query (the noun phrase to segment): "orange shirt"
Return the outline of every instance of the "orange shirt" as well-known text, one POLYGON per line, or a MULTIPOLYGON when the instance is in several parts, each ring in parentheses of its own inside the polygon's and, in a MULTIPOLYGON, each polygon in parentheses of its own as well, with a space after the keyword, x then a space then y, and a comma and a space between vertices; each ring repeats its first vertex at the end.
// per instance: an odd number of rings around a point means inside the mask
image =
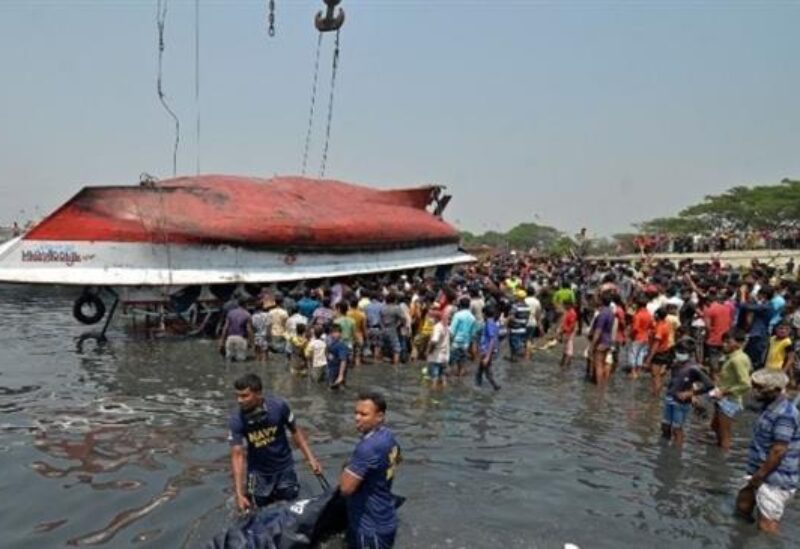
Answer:
POLYGON ((653 321, 652 316, 646 307, 640 307, 634 315, 632 319, 631 332, 632 337, 635 342, 644 343, 648 344, 653 321))
POLYGON ((671 347, 670 342, 670 337, 672 328, 667 320, 656 321, 653 338, 654 342, 653 343, 655 353, 663 353, 669 351, 671 347))

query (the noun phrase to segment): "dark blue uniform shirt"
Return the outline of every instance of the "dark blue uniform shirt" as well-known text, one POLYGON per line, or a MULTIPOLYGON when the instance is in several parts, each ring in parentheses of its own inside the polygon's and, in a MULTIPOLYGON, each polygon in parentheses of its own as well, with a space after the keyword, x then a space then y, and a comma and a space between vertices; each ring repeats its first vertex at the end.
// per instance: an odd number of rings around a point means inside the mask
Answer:
POLYGON ((266 397, 261 408, 247 413, 238 409, 233 412, 229 421, 229 446, 241 446, 246 442, 248 472, 259 472, 269 475, 287 470, 293 466, 294 462, 286 431, 294 432, 296 428, 294 417, 286 401, 276 397, 266 397))
POLYGON ((355 449, 346 468, 349 472, 362 480, 361 484, 355 493, 350 496, 347 501, 349 528, 357 532, 376 532, 380 534, 393 533, 397 527, 397 522, 394 497, 391 492, 391 488, 396 466, 400 458, 400 449, 392 432, 383 425, 362 437, 355 449))

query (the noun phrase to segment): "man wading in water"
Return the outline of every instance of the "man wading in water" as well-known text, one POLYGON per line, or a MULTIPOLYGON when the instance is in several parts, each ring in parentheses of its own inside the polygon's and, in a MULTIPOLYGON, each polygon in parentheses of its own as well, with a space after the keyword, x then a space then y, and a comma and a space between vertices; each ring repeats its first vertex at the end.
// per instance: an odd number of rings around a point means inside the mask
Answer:
POLYGON ((751 517, 755 508, 757 512, 758 529, 777 535, 785 507, 795 494, 800 476, 800 413, 785 392, 789 379, 783 372, 764 369, 755 372, 751 377, 754 396, 765 407, 754 425, 752 441, 750 445, 745 485, 739 492, 736 503, 737 512, 745 517, 751 517))
POLYGON ((242 376, 234 382, 239 408, 233 412, 229 421, 229 442, 231 449, 231 461, 236 505, 242 512, 254 506, 264 506, 277 501, 289 501, 298 497, 299 483, 294 467, 294 462, 286 431, 290 432, 294 443, 303 454, 312 472, 317 476, 323 472, 303 433, 296 425, 294 417, 286 401, 274 396, 263 396, 262 391, 262 382, 258 375, 250 373, 242 376))
POLYGON ((359 394, 355 409, 355 421, 357 430, 362 435, 339 478, 340 493, 347 498, 348 526, 348 547, 354 549, 388 549, 393 546, 397 527, 395 498, 391 492, 396 466, 400 461, 400 448, 391 430, 384 425, 386 401, 380 393, 367 392, 359 394))

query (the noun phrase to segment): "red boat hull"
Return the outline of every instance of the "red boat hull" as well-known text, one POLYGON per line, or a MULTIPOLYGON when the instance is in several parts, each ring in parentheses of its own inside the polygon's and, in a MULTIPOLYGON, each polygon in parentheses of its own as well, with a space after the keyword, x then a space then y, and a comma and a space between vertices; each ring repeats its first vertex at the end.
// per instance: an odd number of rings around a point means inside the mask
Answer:
POLYGON ((438 186, 385 191, 329 180, 318 180, 296 177, 278 177, 270 179, 210 175, 178 178, 139 186, 87 187, 26 234, 24 240, 48 241, 150 243, 230 245, 249 248, 300 251, 343 251, 404 248, 456 243, 460 240, 456 229, 426 210, 439 191, 438 186))

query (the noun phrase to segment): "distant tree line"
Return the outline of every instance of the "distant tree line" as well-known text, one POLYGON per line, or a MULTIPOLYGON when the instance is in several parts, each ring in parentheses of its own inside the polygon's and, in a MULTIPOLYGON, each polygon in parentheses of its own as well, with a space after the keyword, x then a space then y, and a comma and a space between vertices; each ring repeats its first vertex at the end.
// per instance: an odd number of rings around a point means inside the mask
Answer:
POLYGON ((477 248, 483 246, 496 249, 528 251, 533 249, 544 254, 554 254, 558 255, 569 254, 571 249, 575 247, 576 242, 566 234, 552 227, 535 223, 521 223, 507 232, 489 231, 479 235, 466 231, 461 232, 462 244, 465 248, 477 248))
POLYGON ((716 195, 707 195, 700 203, 687 207, 674 216, 658 218, 633 224, 635 232, 614 234, 611 238, 604 238, 584 240, 580 235, 571 236, 553 227, 534 223, 521 223, 507 232, 489 231, 479 235, 466 231, 461 233, 463 246, 467 248, 486 247, 507 250, 535 250, 545 255, 598 254, 630 253, 638 251, 635 241, 641 234, 684 236, 699 234, 744 233, 751 231, 800 231, 800 180, 784 179, 777 185, 738 186, 716 195))
POLYGON ((707 195, 701 203, 686 208, 673 217, 661 217, 633 225, 642 233, 658 234, 663 233, 676 235, 728 231, 739 231, 793 229, 800 227, 800 180, 783 179, 778 185, 738 186, 718 195, 707 195))

